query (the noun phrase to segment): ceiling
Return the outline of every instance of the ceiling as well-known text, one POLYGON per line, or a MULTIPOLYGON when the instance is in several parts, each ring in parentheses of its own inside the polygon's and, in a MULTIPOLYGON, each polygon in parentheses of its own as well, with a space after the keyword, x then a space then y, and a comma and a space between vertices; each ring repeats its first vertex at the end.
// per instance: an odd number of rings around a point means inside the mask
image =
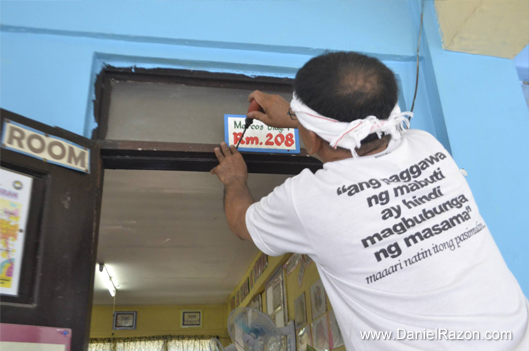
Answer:
POLYGON ((443 48, 447 50, 483 55, 487 55, 513 59, 529 42, 529 1, 523 0, 436 0, 435 3, 438 19, 443 41, 443 48))
MULTIPOLYGON (((117 286, 116 305, 140 305, 171 304, 178 305, 201 304, 225 304, 228 296, 240 281, 258 251, 252 243, 239 240, 229 229, 224 216, 223 205, 223 187, 215 175, 205 172, 193 172, 130 170, 105 170, 97 261, 106 264, 117 286)), ((267 194, 276 186, 284 182, 286 175, 250 174, 249 187, 256 200, 267 194)), ((112 304, 113 300, 101 279, 97 269, 93 304, 98 305, 112 304)))

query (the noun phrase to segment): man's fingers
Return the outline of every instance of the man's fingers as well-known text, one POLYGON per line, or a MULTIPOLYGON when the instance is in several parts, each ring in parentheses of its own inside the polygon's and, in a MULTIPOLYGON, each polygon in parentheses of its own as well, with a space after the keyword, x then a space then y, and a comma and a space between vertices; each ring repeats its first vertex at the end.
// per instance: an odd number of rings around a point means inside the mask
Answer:
POLYGON ((216 174, 217 167, 214 167, 214 168, 210 170, 211 175, 212 174, 216 174))
POLYGON ((252 102, 250 101, 255 100, 259 103, 261 99, 264 94, 260 91, 258 90, 256 90, 249 94, 248 98, 248 102, 252 102))
POLYGON ((230 148, 230 150, 234 156, 235 155, 239 153, 239 152, 235 145, 232 145, 228 148, 230 148))
POLYGON ((220 163, 225 157, 223 153, 220 149, 221 148, 216 147, 214 150, 214 152, 216 156, 220 163))
MULTIPOLYGON (((222 154, 223 152, 224 156, 228 156, 232 154, 231 153, 230 149, 226 143, 224 142, 223 141, 220 145, 220 146, 222 150, 222 154)), ((220 159, 219 160, 220 162, 220 159)))
POLYGON ((263 122, 263 119, 265 119, 266 114, 260 111, 253 111, 249 113, 248 112, 247 117, 254 119, 256 119, 263 122))

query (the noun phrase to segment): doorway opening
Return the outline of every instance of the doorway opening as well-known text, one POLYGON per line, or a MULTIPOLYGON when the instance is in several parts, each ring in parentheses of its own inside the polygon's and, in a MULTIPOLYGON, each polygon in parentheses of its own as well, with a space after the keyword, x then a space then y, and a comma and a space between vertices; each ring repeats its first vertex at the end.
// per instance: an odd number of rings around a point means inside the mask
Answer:
MULTIPOLYGON (((225 220, 223 206, 223 185, 209 171, 218 164, 213 150, 224 138, 224 113, 245 114, 248 105, 247 97, 250 92, 257 89, 291 98, 291 80, 265 77, 252 78, 241 75, 171 70, 140 70, 107 68, 98 76, 97 85, 96 114, 99 127, 93 132, 93 137, 100 145, 104 171, 102 207, 99 231, 98 262, 105 263, 115 277, 118 291, 114 300, 101 282, 95 281, 94 310, 108 311, 115 301, 116 310, 123 306, 165 306, 177 314, 177 306, 224 306, 224 314, 228 302, 227 297, 235 288, 259 250, 251 243, 239 241, 230 231, 225 220)), ((322 167, 319 161, 309 157, 303 148, 299 155, 243 153, 250 174, 249 187, 256 201, 268 194, 290 176, 308 167, 314 171, 322 167)), ((205 331, 212 335, 227 336, 223 319, 221 328, 213 326, 205 331)), ((92 335, 98 337, 110 335, 98 328, 92 335)), ((111 332, 106 321, 105 331, 111 332)))

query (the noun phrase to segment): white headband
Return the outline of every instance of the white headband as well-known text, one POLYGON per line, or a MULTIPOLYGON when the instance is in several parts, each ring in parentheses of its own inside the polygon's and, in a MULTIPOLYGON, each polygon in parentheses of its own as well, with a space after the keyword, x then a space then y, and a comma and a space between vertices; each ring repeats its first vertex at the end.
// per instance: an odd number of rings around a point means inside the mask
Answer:
POLYGON ((409 129, 409 121, 406 116, 413 117, 413 112, 401 112, 397 103, 386 120, 380 120, 375 116, 369 116, 363 119, 355 120, 349 123, 340 121, 327 117, 321 115, 304 104, 294 93, 291 103, 291 108, 294 113, 303 127, 315 133, 323 139, 330 143, 331 147, 335 148, 340 147, 351 150, 354 158, 358 156, 355 149, 361 147, 361 141, 370 134, 377 133, 379 138, 384 134, 389 134, 396 140, 400 139, 402 133, 405 129, 403 124, 409 129))

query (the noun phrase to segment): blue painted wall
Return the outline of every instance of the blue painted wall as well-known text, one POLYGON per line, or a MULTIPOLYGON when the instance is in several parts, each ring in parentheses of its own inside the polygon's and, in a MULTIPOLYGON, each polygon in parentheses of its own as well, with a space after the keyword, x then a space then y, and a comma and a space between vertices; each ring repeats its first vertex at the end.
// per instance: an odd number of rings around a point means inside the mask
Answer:
POLYGON ((514 61, 522 87, 522 89, 526 103, 529 109, 529 44, 514 58, 514 61))
POLYGON ((527 297, 529 293, 529 158, 529 112, 525 103, 513 60, 484 56, 451 52, 442 50, 433 3, 426 1, 425 20, 425 37, 430 57, 431 75, 435 77, 446 128, 449 137, 452 154, 459 166, 465 168, 469 172, 468 180, 481 212, 489 227, 508 265, 518 280, 527 297))
MULTIPOLYGON (((200 69, 204 70, 291 77, 305 61, 326 49, 359 51, 379 57, 397 73, 400 80, 405 104, 410 108, 415 76, 415 56, 420 8, 417 1, 315 1, 311 0, 285 1, 93 1, 0 1, 0 105, 4 108, 42 122, 88 136, 94 126, 92 103, 95 77, 103 65, 200 69)), ((484 216, 506 261, 528 296, 529 292, 529 162, 528 113, 512 60, 442 51, 433 2, 426 1, 422 42, 421 77, 413 127, 427 130, 435 134, 452 153, 457 162, 469 172, 468 180, 484 216)))

